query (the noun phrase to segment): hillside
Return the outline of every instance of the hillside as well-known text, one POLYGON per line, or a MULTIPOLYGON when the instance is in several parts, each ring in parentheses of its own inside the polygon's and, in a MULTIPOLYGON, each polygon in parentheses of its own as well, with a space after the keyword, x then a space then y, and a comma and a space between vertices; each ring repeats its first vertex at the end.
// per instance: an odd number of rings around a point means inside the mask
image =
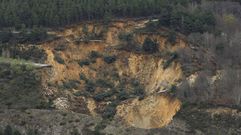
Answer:
MULTIPOLYGON (((7 117, 3 119, 2 126, 12 125, 24 133, 29 128, 33 130, 37 130, 41 134, 46 134, 52 130, 52 134, 58 133, 57 128, 64 127, 59 134, 66 134, 75 128, 66 129, 73 124, 65 121, 74 121, 72 117, 66 118, 62 122, 58 120, 48 121, 55 113, 54 109, 58 109, 63 113, 73 112, 74 118, 77 113, 90 115, 97 125, 98 122, 105 127, 92 126, 94 129, 84 124, 86 127, 76 128, 78 131, 87 132, 86 130, 93 132, 113 133, 116 127, 121 134, 126 134, 126 128, 131 127, 130 132, 142 133, 141 129, 136 131, 132 128, 139 128, 146 129, 145 132, 155 133, 152 129, 167 126, 166 128, 160 130, 164 132, 192 134, 201 132, 208 133, 216 132, 217 128, 210 127, 209 131, 205 131, 201 125, 194 125, 199 121, 204 121, 198 116, 202 114, 207 120, 219 123, 221 119, 216 119, 213 115, 220 117, 234 117, 225 110, 230 110, 234 116, 240 119, 240 115, 238 111, 234 109, 227 109, 223 106, 229 106, 236 105, 236 99, 232 96, 219 97, 220 93, 217 91, 211 95, 207 95, 204 91, 200 93, 193 93, 193 88, 195 88, 204 69, 209 66, 211 73, 209 74, 210 80, 208 83, 210 87, 214 87, 219 79, 216 74, 221 74, 216 65, 215 59, 206 49, 201 47, 193 48, 193 45, 187 42, 183 35, 179 34, 176 37, 175 42, 168 41, 171 31, 162 28, 153 33, 143 32, 142 29, 152 20, 128 20, 126 21, 115 21, 106 26, 100 23, 85 23, 67 28, 62 31, 52 31, 58 38, 51 41, 41 43, 37 46, 27 45, 18 45, 13 48, 2 45, 2 54, 8 54, 9 57, 15 57, 22 58, 52 65, 49 67, 35 70, 33 74, 28 70, 11 78, 7 77, 15 75, 14 69, 8 68, 11 73, 3 76, 8 79, 2 81, 4 87, 1 88, 5 97, 12 97, 7 99, 2 98, 1 105, 2 109, 6 108, 14 115, 21 115, 17 118, 13 117, 9 119, 6 112, 8 110, 2 112, 2 117, 7 117), (50 114, 46 114, 45 118, 39 117, 40 121, 36 119, 42 109, 51 109, 50 114), (16 97, 12 96, 12 92, 8 93, 2 90, 13 91, 19 89, 16 97), (33 120, 25 118, 25 112, 30 112, 33 120), (115 121, 119 121, 123 124, 118 124, 111 128, 111 123, 115 121), (49 121, 51 126, 46 130, 41 130, 49 121), (182 88, 187 80, 190 90, 182 88), (145 45, 156 48, 155 50, 145 49, 145 45), (17 79, 26 78, 22 85, 17 79), (182 108, 176 117, 174 117, 181 108, 182 104, 189 107, 182 108), (89 33, 95 35, 90 39, 86 39, 89 33), (189 113, 193 114, 193 118, 186 118, 189 113), (34 50, 34 55, 25 55, 34 50), (193 106, 192 104, 202 102, 202 104, 193 106), (210 106, 207 104, 218 104, 218 106, 210 106), (182 53, 188 50, 188 56, 182 53), (15 109, 25 110, 21 113, 15 109), (104 34, 101 38, 97 35, 104 34), (30 84, 30 82, 36 83, 37 85, 30 84), (39 78, 36 82, 33 78, 39 78), (25 97, 23 98, 17 97, 20 95, 25 97), (21 125, 23 118, 25 122, 21 125), (192 97, 185 96, 192 94, 192 97), (40 123, 40 127, 36 128, 40 123), (119 125, 127 125, 123 127, 119 125), (31 90, 31 93, 26 90, 31 90)), ((232 132, 226 126, 223 133, 233 132, 237 133, 240 131, 233 127, 232 132)), ((229 126, 240 126, 237 122, 238 125, 231 124, 229 126)), ((3 74, 7 72, 5 67, 3 74)), ((235 122, 236 118, 229 122, 235 122)))
POLYGON ((90 0, 59 1, 55 0, 25 0, 21 2, 14 0, 9 1, 1 0, 0 5, 0 32, 0 135, 126 135, 130 134, 137 135, 211 135, 215 134, 226 135, 232 135, 241 134, 241 97, 240 76, 241 42, 240 38, 241 32, 241 5, 238 1, 186 0, 152 0, 148 1, 144 0, 101 0, 97 2, 90 0))

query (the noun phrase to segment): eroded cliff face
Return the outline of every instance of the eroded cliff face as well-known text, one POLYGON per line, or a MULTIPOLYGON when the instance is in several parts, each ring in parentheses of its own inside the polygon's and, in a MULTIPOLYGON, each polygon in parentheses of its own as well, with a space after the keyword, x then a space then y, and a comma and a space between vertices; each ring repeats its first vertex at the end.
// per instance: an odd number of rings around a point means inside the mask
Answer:
MULTIPOLYGON (((53 67, 49 73, 48 81, 49 85, 46 87, 55 87, 59 88, 64 86, 66 82, 75 80, 77 86, 73 88, 68 88, 64 91, 59 90, 54 93, 53 94, 65 97, 69 105, 68 107, 63 107, 64 110, 68 109, 74 111, 81 112, 81 109, 86 111, 81 113, 88 113, 95 116, 100 115, 100 112, 103 113, 102 108, 115 101, 111 99, 107 99, 104 101, 97 101, 83 95, 77 97, 73 94, 85 92, 87 81, 80 79, 80 76, 87 78, 92 81, 95 82, 101 79, 112 82, 115 87, 122 85, 129 93, 133 93, 135 90, 129 83, 139 82, 145 93, 142 101, 135 97, 128 98, 117 107, 117 116, 122 118, 128 125, 140 128, 144 128, 148 129, 153 128, 159 128, 168 124, 172 119, 175 114, 181 107, 181 102, 176 98, 167 95, 169 94, 162 95, 162 93, 171 90, 171 87, 179 83, 183 76, 181 65, 178 61, 175 61, 168 66, 168 68, 164 68, 164 65, 167 60, 162 57, 144 53, 138 53, 117 49, 122 45, 122 41, 118 37, 119 34, 125 32, 131 32, 143 26, 146 21, 128 21, 126 22, 112 22, 107 28, 97 24, 84 24, 68 28, 61 32, 54 32, 62 37, 58 40, 51 42, 42 44, 41 47, 46 52, 47 56, 45 63, 51 64, 53 67), (76 42, 76 39, 82 38, 84 37, 83 28, 87 27, 88 31, 91 32, 102 33, 104 35, 102 39, 76 42), (106 62, 104 57, 108 56, 115 56, 115 62, 111 63, 106 62), (90 55, 94 52, 100 55, 93 60, 90 55), (55 57, 60 57, 63 62, 59 62, 55 57), (117 79, 113 78, 113 74, 116 74, 117 79), (80 101, 85 102, 80 104, 75 103, 80 101), (102 29, 106 29, 104 33, 102 29), (69 95, 68 99, 65 95, 69 95)), ((159 35, 151 34, 152 35, 137 33, 139 34, 134 34, 134 39, 140 47, 147 37, 156 41, 161 52, 174 52, 179 49, 187 47, 186 43, 179 38, 174 45, 168 46, 167 43, 167 38, 159 35)), ((97 87, 95 92, 91 93, 91 95, 95 95, 101 92, 108 92, 110 88, 103 88, 97 87)), ((59 104, 59 97, 56 97, 59 104)), ((113 99, 117 98, 114 94, 113 99)), ((117 89, 118 92, 122 91, 117 89)))
POLYGON ((121 117, 130 125, 134 127, 142 128, 146 129, 159 128, 167 125, 171 122, 173 117, 177 112, 180 109, 181 103, 178 99, 175 98, 171 99, 171 97, 160 95, 156 95, 154 96, 149 96, 143 100, 140 101, 137 99, 132 100, 117 107, 117 115, 121 117))

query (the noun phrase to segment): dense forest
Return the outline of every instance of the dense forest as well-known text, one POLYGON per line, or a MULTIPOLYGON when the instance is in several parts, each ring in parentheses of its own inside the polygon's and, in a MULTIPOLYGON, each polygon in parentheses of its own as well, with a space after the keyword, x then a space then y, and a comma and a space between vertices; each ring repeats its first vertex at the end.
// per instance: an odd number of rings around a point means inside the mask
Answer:
POLYGON ((76 23, 83 20, 109 19, 113 17, 137 17, 157 15, 165 15, 172 12, 172 9, 175 9, 174 5, 180 5, 184 6, 191 2, 200 2, 200 0, 137 0, 20 0, 0 0, 0 18, 1 16, 0 25, 2 27, 11 27, 13 26, 17 28, 24 26, 27 27, 39 26, 56 27, 76 23))

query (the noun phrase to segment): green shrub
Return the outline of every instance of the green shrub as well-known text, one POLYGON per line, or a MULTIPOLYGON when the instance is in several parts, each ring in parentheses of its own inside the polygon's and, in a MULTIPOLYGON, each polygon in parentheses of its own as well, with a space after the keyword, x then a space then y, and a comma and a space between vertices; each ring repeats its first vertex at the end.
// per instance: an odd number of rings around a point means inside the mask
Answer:
POLYGON ((134 79, 132 80, 131 81, 131 85, 134 87, 138 87, 140 85, 139 81, 138 81, 134 79))
POLYGON ((95 59, 101 57, 101 53, 100 55, 97 51, 91 51, 89 55, 90 60, 91 59, 95 59))
POLYGON ((79 64, 81 67, 90 65, 92 63, 87 59, 83 59, 85 60, 81 60, 79 63, 79 64))
POLYGON ((55 51, 63 51, 67 49, 67 45, 61 44, 54 48, 55 51))
POLYGON ((169 94, 170 93, 171 94, 175 94, 177 90, 177 86, 175 85, 171 85, 170 90, 169 94))
POLYGON ((55 54, 54 59, 56 61, 60 64, 65 64, 65 62, 61 57, 59 54, 55 54))
POLYGON ((120 101, 125 100, 129 98, 129 95, 126 91, 122 90, 123 91, 119 92, 117 96, 118 100, 122 100, 120 101))
POLYGON ((112 119, 116 113, 116 108, 118 104, 116 103, 118 102, 113 102, 106 107, 102 116, 104 117, 102 118, 108 119, 112 119))
POLYGON ((106 56, 105 55, 104 60, 107 64, 110 64, 116 61, 116 56, 106 56))
POLYGON ((176 33, 174 31, 170 31, 172 32, 169 32, 167 40, 171 45, 172 43, 172 45, 176 43, 176 38, 177 40, 176 33))
POLYGON ((139 97, 140 100, 144 98, 145 96, 145 90, 139 86, 138 87, 134 89, 134 93, 133 94, 139 97))
POLYGON ((79 97, 80 96, 84 96, 85 94, 83 92, 79 91, 76 92, 72 95, 79 97))
POLYGON ((40 101, 39 105, 36 106, 37 109, 49 109, 53 108, 52 105, 53 105, 52 101, 40 101))
POLYGON ((77 89, 80 83, 79 81, 75 80, 69 80, 68 82, 64 82, 63 84, 64 88, 69 89, 77 89))
POLYGON ((91 81, 87 81, 85 86, 85 90, 89 92, 95 92, 95 84, 91 81))
POLYGON ((80 80, 88 81, 88 80, 85 75, 86 74, 80 73, 79 77, 80 75, 80 80))
POLYGON ((121 32, 118 36, 119 39, 123 41, 129 42, 133 40, 133 33, 129 33, 121 32))
POLYGON ((103 92, 105 93, 100 93, 94 96, 94 99, 97 101, 102 101, 106 98, 111 97, 113 94, 113 92, 103 92))
POLYGON ((99 79, 96 81, 96 85, 100 87, 107 88, 113 88, 114 87, 112 83, 109 81, 101 79, 99 79))
POLYGON ((146 38, 144 42, 142 47, 144 52, 151 53, 155 53, 159 51, 158 44, 158 43, 154 41, 149 38, 146 38))
POLYGON ((168 60, 167 59, 163 66, 163 69, 165 69, 169 67, 174 60, 178 58, 178 55, 175 51, 174 54, 173 52, 168 60))

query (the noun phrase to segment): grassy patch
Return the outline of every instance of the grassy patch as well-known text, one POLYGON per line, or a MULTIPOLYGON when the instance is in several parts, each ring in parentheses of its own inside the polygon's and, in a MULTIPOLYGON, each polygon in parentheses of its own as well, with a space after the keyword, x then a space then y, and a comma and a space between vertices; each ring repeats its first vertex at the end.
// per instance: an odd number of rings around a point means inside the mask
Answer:
POLYGON ((27 68, 25 69, 29 69, 29 70, 37 67, 38 66, 33 63, 32 62, 20 59, 5 58, 1 57, 0 58, 0 64, 7 64, 11 66, 11 68, 15 68, 23 66, 27 68))

